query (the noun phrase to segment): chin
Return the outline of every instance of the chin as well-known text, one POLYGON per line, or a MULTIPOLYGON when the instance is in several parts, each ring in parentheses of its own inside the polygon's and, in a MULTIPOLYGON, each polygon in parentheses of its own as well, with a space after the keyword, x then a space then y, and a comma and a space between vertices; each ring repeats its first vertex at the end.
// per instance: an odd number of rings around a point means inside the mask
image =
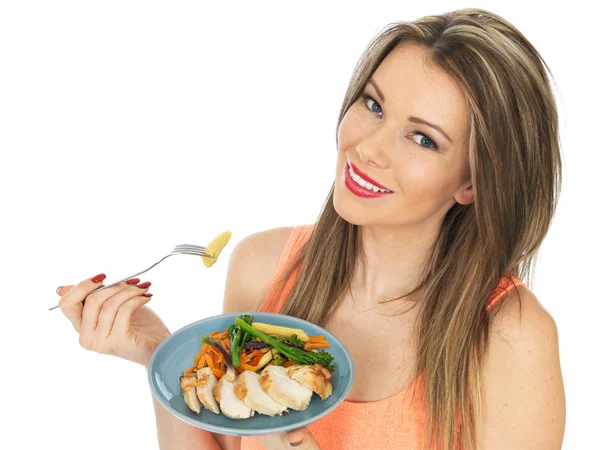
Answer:
POLYGON ((359 226, 369 223, 368 211, 361 211, 347 198, 339 198, 344 196, 340 195, 338 187, 336 185, 333 195, 333 205, 335 210, 340 217, 351 224, 359 226))

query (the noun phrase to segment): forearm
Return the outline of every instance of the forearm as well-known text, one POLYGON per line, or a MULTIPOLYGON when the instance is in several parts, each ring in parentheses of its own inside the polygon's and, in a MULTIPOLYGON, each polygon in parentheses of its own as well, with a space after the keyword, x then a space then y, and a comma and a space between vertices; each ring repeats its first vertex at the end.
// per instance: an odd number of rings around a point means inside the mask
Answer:
POLYGON ((154 408, 156 418, 157 434, 160 450, 223 450, 214 436, 209 432, 195 427, 184 422, 171 414, 153 397, 154 408))

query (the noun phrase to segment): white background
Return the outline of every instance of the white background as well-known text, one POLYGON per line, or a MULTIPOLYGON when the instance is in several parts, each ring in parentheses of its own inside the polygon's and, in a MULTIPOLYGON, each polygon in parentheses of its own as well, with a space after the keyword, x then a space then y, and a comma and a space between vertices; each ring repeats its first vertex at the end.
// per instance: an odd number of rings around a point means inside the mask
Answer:
MULTIPOLYGON (((205 244, 228 228, 234 234, 216 266, 206 270, 199 258, 188 256, 170 258, 141 279, 152 282, 152 305, 173 332, 188 323, 219 313, 230 251, 246 235, 269 228, 315 222, 333 180, 336 153, 335 124, 352 70, 366 44, 387 24, 469 6, 459 1, 399 2, 221 2, 73 1, 2 1, 0 5, 0 95, 2 312, 0 322, 3 431, 0 437, 1 448, 122 449, 157 449, 151 394, 143 368, 127 361, 82 350, 74 330, 58 310, 47 312, 57 301, 56 286, 75 283, 104 271, 110 280, 143 269, 179 243, 205 244)), ((564 158, 564 187, 555 220, 543 245, 533 291, 558 323, 562 366, 567 396, 566 450, 588 448, 597 440, 600 371, 592 364, 598 354, 598 215, 591 213, 598 207, 598 73, 593 69, 598 53, 597 25, 588 2, 569 1, 559 7, 534 7, 531 2, 479 1, 476 5, 502 15, 522 31, 545 58, 555 76, 564 158)))

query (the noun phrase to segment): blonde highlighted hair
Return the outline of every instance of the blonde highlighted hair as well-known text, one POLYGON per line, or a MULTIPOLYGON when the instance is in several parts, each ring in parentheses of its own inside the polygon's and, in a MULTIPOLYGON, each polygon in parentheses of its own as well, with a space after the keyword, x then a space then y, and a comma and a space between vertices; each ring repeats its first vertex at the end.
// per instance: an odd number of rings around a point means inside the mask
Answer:
MULTIPOLYGON (((447 213, 419 286, 402 298, 418 293, 420 306, 415 325, 417 352, 414 376, 424 373, 424 398, 428 413, 426 447, 447 450, 461 448, 469 450, 476 448, 476 431, 481 419, 480 376, 493 315, 485 312, 485 302, 506 274, 530 282, 537 251, 549 228, 557 203, 561 181, 561 163, 557 108, 545 68, 551 73, 545 62, 530 42, 507 20, 487 10, 467 8, 410 21, 390 24, 370 42, 356 66, 346 93, 338 120, 338 126, 351 105, 358 99, 367 82, 384 58, 401 42, 410 41, 423 46, 432 62, 446 71, 462 87, 469 106, 468 139, 469 170, 474 190, 474 203, 467 205, 455 204, 447 213)), ((333 208, 333 185, 311 235, 276 285, 274 296, 278 294, 294 271, 298 276, 281 312, 325 326, 343 295, 347 292, 361 248, 360 228, 342 219, 333 208)))

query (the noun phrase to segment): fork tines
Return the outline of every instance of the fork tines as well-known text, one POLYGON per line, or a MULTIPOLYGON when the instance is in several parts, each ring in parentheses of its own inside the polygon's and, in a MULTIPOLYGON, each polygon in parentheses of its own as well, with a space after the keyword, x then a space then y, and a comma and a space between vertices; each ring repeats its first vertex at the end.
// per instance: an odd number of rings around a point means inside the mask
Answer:
POLYGON ((176 246, 173 251, 173 253, 185 253, 192 254, 212 258, 214 257, 205 253, 205 247, 199 246, 192 244, 182 244, 176 246))

